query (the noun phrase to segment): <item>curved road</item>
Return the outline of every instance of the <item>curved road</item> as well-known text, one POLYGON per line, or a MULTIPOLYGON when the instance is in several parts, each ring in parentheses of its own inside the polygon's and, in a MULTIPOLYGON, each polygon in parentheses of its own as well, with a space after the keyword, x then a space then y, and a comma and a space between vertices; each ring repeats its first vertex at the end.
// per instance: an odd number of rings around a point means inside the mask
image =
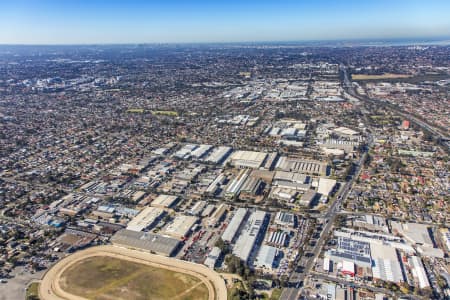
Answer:
POLYGON ((84 298, 70 294, 63 290, 60 285, 61 274, 71 266, 89 257, 98 256, 108 256, 148 265, 167 269, 173 271, 190 275, 200 279, 205 284, 208 289, 209 295, 209 300, 227 300, 227 290, 224 281, 219 274, 205 266, 145 252, 109 245, 89 248, 75 253, 65 258, 52 267, 44 276, 39 287, 39 295, 42 300, 87 300, 84 298))

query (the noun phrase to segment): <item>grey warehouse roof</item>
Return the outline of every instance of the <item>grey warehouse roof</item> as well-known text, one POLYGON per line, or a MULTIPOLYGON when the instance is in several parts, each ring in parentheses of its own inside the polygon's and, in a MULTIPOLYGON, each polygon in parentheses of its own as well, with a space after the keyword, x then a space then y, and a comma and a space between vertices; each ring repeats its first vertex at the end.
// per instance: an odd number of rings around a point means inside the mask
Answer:
POLYGON ((111 240, 113 243, 130 247, 137 248, 149 251, 168 256, 172 256, 178 247, 180 242, 178 239, 168 237, 146 232, 137 232, 129 230, 124 229, 119 231, 113 236, 111 240))

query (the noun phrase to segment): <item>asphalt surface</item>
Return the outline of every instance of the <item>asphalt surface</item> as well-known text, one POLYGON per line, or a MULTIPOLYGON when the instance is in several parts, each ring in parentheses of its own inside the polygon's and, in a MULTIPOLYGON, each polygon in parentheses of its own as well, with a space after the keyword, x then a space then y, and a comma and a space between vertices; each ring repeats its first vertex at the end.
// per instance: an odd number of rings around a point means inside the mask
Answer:
POLYGON ((22 267, 17 267, 12 271, 13 278, 9 278, 6 283, 0 283, 0 300, 24 300, 26 295, 26 289, 31 282, 39 281, 42 276, 46 271, 42 271, 31 273, 27 270, 22 267))

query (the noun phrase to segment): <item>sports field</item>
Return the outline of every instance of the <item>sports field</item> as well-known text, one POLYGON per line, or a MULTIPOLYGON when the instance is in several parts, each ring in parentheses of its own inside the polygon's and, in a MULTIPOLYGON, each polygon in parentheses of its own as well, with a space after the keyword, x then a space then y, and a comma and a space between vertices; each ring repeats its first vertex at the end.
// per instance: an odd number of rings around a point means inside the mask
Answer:
POLYGON ((208 290, 201 280, 192 276, 142 264, 107 256, 99 256, 97 257, 90 257, 78 262, 63 272, 60 278, 60 284, 62 289, 71 294, 83 297, 89 299, 137 299, 208 299, 208 290))

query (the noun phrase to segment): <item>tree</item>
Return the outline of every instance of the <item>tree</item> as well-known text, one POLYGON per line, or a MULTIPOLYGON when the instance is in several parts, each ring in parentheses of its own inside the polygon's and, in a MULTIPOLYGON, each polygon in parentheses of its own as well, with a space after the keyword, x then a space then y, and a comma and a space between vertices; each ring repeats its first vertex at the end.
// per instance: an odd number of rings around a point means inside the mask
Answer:
POLYGON ((216 241, 215 246, 219 248, 222 252, 227 253, 228 248, 224 241, 223 241, 221 237, 218 237, 220 238, 216 241))
POLYGON ((437 283, 440 288, 443 289, 447 287, 447 284, 443 276, 439 275, 437 278, 437 283))
POLYGON ((419 290, 419 294, 425 298, 426 299, 432 299, 433 294, 433 290, 432 289, 428 287, 429 288, 426 288, 419 290))
POLYGON ((280 283, 281 287, 287 287, 288 283, 288 279, 289 280, 287 276, 288 275, 283 275, 280 279, 280 283))
POLYGON ((240 299, 247 300, 252 299, 248 293, 244 290, 236 288, 234 288, 231 292, 231 296, 230 298, 234 300, 242 300, 240 299))
POLYGON ((242 262, 239 257, 238 257, 234 255, 228 255, 227 257, 226 255, 225 261, 228 267, 228 271, 231 273, 236 273, 242 276, 244 273, 244 271, 245 267, 244 267, 242 262))
POLYGON ((409 294, 411 292, 411 288, 406 282, 402 282, 404 283, 399 284, 400 290, 403 294, 409 294))

